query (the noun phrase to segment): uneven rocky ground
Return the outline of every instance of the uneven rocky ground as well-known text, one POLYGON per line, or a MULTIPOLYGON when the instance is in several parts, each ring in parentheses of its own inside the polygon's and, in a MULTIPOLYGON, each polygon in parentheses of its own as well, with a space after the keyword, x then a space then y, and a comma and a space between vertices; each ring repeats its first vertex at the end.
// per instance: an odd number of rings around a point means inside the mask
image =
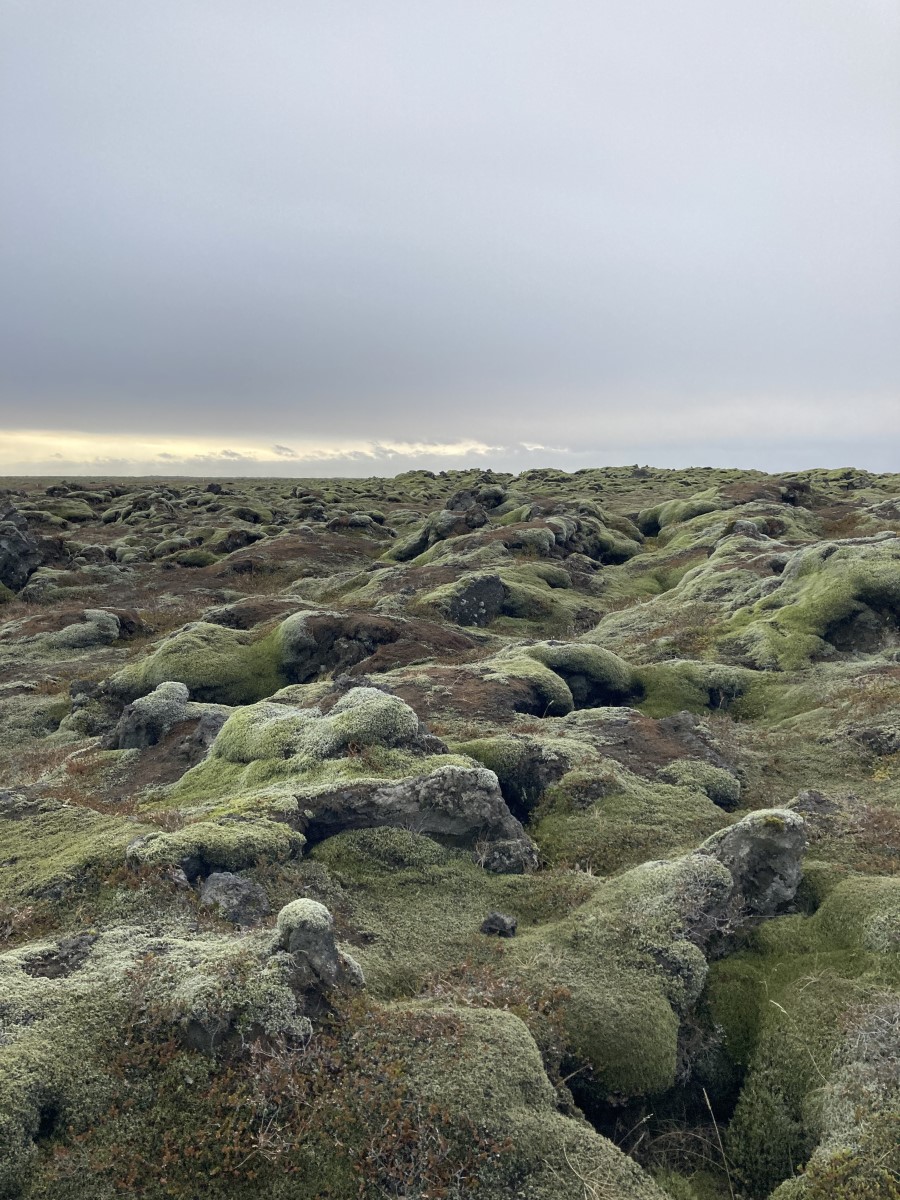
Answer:
POLYGON ((358 480, 3 480, 0 513, 0 1196, 67 1200, 128 1196, 193 1198, 518 1197, 524 1200, 897 1200, 900 1183, 900 477, 814 469, 783 479, 746 471, 621 469, 441 474, 358 480))

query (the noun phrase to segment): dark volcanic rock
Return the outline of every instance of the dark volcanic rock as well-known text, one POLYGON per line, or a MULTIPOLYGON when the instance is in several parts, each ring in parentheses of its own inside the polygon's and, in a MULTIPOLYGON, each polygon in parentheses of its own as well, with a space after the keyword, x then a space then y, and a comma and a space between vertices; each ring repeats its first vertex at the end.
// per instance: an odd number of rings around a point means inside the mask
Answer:
POLYGON ((480 932, 489 935, 494 935, 506 938, 514 937, 517 930, 518 922, 516 917, 503 914, 493 910, 485 919, 480 926, 480 932))
POLYGON ((25 518, 14 509, 8 509, 0 515, 0 583, 14 592, 24 587, 30 576, 41 563, 43 556, 39 542, 30 532, 25 518))
POLYGON ((447 605, 446 611, 450 619, 463 626, 487 626, 501 613, 505 599, 505 589, 502 581, 498 575, 485 575, 473 579, 453 594, 447 605))
POLYGON ((52 948, 30 956, 23 965, 24 969, 29 975, 51 979, 64 978, 76 970, 84 963, 97 939, 97 934, 84 933, 64 938, 52 948))
POLYGON ((126 706, 116 727, 108 738, 108 744, 110 749, 141 749, 156 745, 170 728, 184 719, 189 698, 189 690, 184 684, 176 682, 166 682, 159 685, 154 691, 126 706))
POLYGON ((474 847, 477 859, 488 869, 500 873, 518 873, 537 865, 537 853, 519 821, 510 812, 502 796, 496 776, 489 770, 448 765, 425 775, 385 784, 362 781, 321 791, 309 804, 302 831, 310 842, 320 841, 344 830, 386 826, 404 826, 452 844, 474 847))
POLYGON ((303 898, 290 902, 278 914, 276 931, 271 946, 272 953, 285 952, 293 959, 293 972, 292 985, 300 991, 326 993, 340 987, 362 987, 365 982, 362 972, 355 960, 340 950, 336 943, 333 917, 325 906, 314 900, 303 898))
POLYGON ((221 917, 240 926, 249 926, 259 923, 271 910, 265 890, 257 883, 230 872, 213 872, 206 879, 201 887, 200 901, 203 906, 216 908, 221 917))
POLYGON ((718 924, 719 931, 731 934, 743 927, 787 911, 796 894, 802 876, 802 862, 807 846, 806 823, 801 815, 788 809, 770 809, 753 812, 739 822, 712 835, 694 854, 714 857, 731 873, 734 887, 725 908, 720 911, 712 909, 702 917, 718 924))

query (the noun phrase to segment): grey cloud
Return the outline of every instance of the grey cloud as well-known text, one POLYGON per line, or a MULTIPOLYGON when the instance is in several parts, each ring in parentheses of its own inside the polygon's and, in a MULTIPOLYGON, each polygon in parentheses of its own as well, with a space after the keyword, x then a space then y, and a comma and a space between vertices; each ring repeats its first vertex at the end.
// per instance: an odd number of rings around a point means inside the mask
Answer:
MULTIPOLYGON (((779 428, 759 427, 811 398, 829 431, 823 445, 841 450, 847 416, 882 397, 900 409, 900 230, 895 211, 900 188, 900 9, 881 0, 757 0, 756 4, 657 0, 459 0, 448 6, 389 0, 346 6, 329 0, 159 0, 148 6, 105 0, 19 0, 4 7, 0 60, 0 137, 8 150, 0 219, 0 426, 238 435, 253 429, 284 459, 292 438, 431 441, 474 436, 491 445, 655 446, 666 462, 688 455, 777 453, 779 428), (705 405, 728 406, 744 396, 758 417, 734 416, 726 435, 706 429, 705 405), (624 411, 642 416, 645 434, 608 432, 624 411), (655 426, 677 411, 681 433, 654 441, 655 426)), ((873 433, 856 443, 865 463, 883 452, 873 433)))

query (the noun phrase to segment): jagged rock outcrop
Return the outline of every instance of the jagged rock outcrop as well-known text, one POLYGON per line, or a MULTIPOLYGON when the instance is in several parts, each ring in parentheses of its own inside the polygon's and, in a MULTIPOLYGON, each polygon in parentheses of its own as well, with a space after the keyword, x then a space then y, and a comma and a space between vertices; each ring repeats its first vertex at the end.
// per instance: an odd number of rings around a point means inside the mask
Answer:
POLYGON ((8 508, 4 511, 0 510, 0 583, 11 591, 16 592, 23 588, 31 575, 42 562, 43 556, 40 545, 29 529, 26 519, 13 508, 8 508))

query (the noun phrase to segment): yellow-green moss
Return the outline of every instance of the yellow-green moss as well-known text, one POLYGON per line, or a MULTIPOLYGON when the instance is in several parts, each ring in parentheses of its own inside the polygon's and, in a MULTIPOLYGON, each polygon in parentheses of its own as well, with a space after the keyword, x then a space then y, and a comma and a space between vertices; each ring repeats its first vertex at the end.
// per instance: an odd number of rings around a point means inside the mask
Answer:
POLYGON ((21 806, 15 815, 0 819, 0 841, 2 845, 3 869, 0 873, 0 903, 7 908, 17 907, 39 897, 59 897, 68 889, 112 870, 123 861, 126 845, 151 828, 119 815, 107 815, 88 808, 48 801, 21 806))

